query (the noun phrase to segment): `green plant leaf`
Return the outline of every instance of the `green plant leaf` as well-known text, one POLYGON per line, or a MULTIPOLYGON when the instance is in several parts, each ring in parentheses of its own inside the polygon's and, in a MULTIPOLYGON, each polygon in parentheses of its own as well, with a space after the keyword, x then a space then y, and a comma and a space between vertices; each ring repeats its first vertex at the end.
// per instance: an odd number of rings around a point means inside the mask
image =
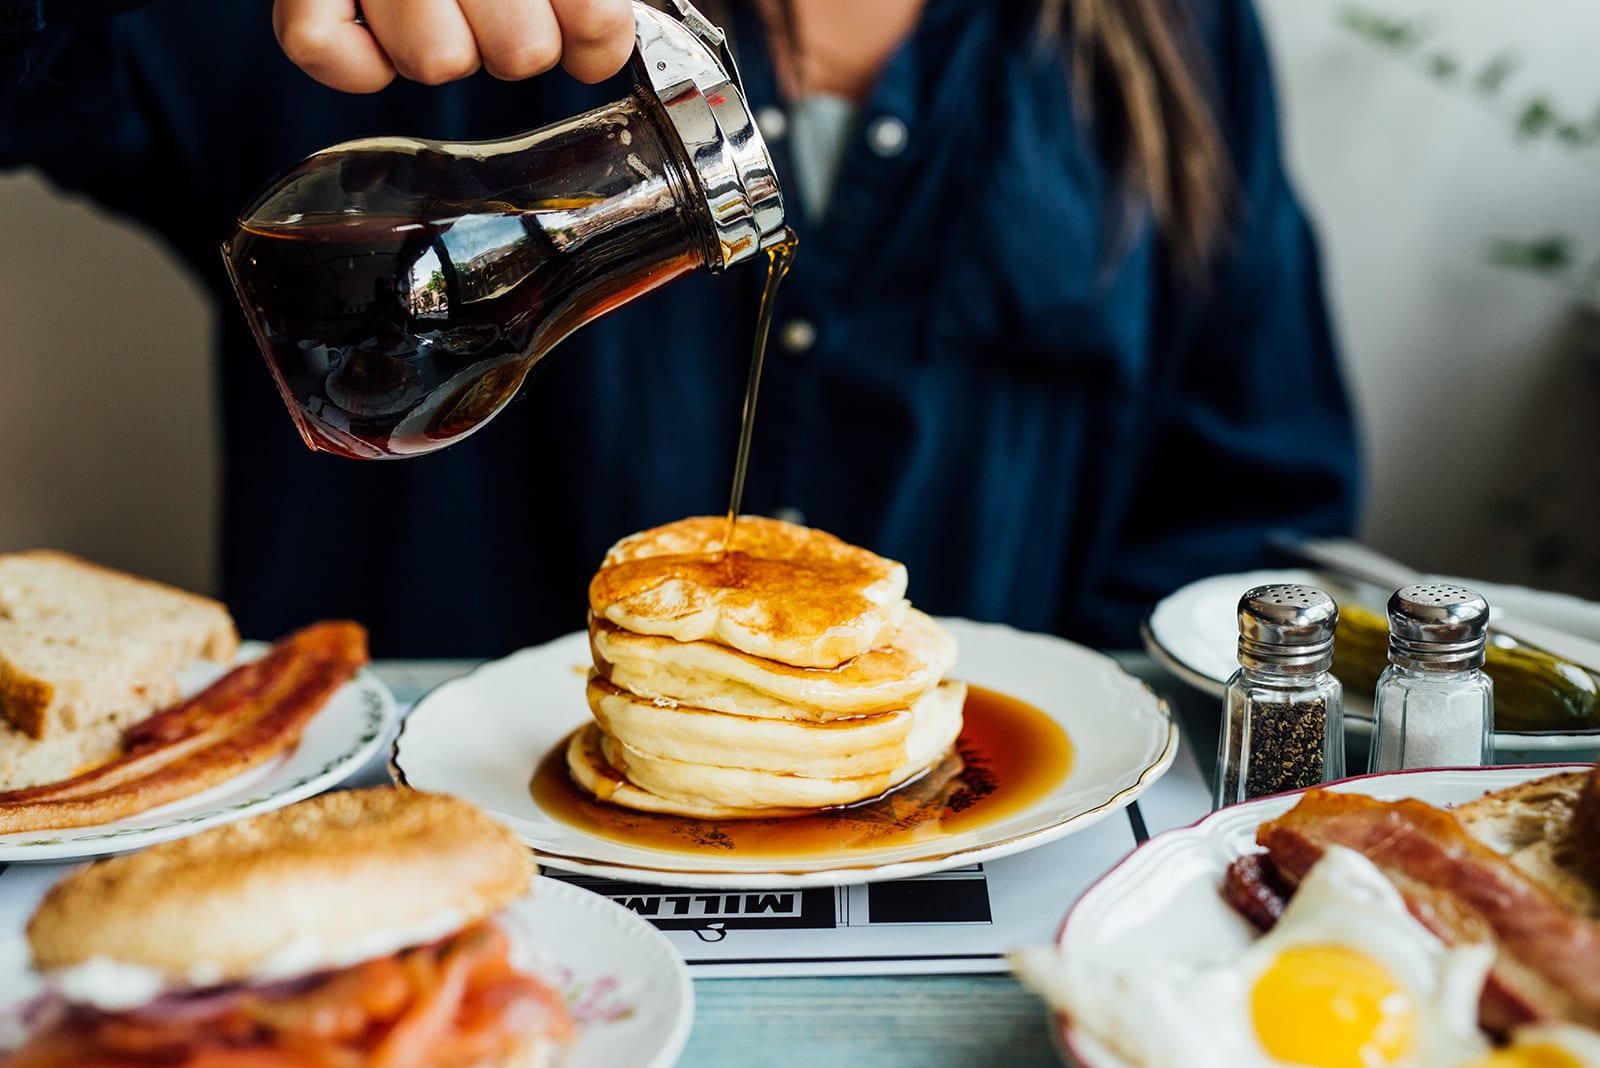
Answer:
POLYGON ((1569 238, 1563 235, 1546 235, 1530 239, 1495 237, 1490 239, 1487 252, 1489 262, 1493 265, 1544 274, 1552 274, 1565 271, 1571 267, 1575 259, 1569 238))
POLYGON ((1527 138, 1538 136, 1557 122, 1557 114, 1547 98, 1536 97, 1525 103, 1517 119, 1517 131, 1520 136, 1527 138))
POLYGON ((1520 64, 1510 52, 1501 52, 1492 57, 1473 79, 1475 88, 1486 94, 1498 93, 1520 64))
POLYGON ((1420 46, 1423 35, 1416 21, 1392 16, 1358 4, 1345 4, 1338 10, 1338 19, 1345 28, 1374 44, 1390 48, 1397 51, 1408 51, 1420 46))

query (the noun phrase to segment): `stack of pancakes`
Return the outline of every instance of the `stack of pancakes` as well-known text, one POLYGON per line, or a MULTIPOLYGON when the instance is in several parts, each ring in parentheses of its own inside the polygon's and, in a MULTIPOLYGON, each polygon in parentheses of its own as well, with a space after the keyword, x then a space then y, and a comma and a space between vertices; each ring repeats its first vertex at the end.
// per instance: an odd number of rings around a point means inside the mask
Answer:
POLYGON ((594 667, 586 690, 595 721, 573 736, 566 758, 576 781, 600 799, 647 811, 710 818, 792 815, 873 798, 921 774, 950 751, 961 728, 965 684, 944 679, 957 654, 953 636, 907 602, 905 567, 815 529, 748 515, 739 519, 732 548, 724 553, 725 517, 693 517, 627 537, 610 549, 590 586, 590 633, 594 667))

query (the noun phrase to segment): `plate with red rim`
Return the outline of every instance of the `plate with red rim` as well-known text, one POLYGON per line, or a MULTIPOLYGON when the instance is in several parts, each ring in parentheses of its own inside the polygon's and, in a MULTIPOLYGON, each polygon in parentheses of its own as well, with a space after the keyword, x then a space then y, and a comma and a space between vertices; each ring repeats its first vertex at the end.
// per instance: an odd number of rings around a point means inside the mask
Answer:
MULTIPOLYGON (((1219 891, 1226 866, 1236 857, 1255 850, 1255 830, 1262 823, 1291 809, 1305 790, 1240 803, 1213 813, 1191 825, 1166 832, 1148 840, 1103 876, 1069 907, 1054 944, 1058 954, 1115 958, 1135 966, 1142 960, 1198 965, 1236 955, 1256 937, 1256 931, 1225 899, 1219 891)), ((1386 800, 1413 798, 1444 807, 1469 801, 1490 792, 1553 773, 1591 768, 1584 764, 1527 765, 1414 770, 1358 776, 1327 785, 1327 789, 1364 794, 1386 800)), ((1064 1061, 1087 1068, 1129 1068, 1129 1063, 1092 1035, 1092 1026, 1077 1026, 1057 1012, 1053 1031, 1064 1061)))
MULTIPOLYGON (((370 671, 363 669, 335 692, 309 722, 294 749, 250 771, 198 793, 125 818, 86 826, 0 834, 0 864, 43 862, 93 857, 134 850, 158 842, 190 835, 215 825, 276 808, 317 794, 349 778, 376 756, 391 738, 400 718, 392 694, 370 671)), ((233 667, 201 662, 179 674, 182 693, 191 695, 233 667)), ((261 641, 243 643, 234 663, 243 663, 262 655, 270 645, 261 641)))
POLYGON ((417 702, 394 745, 390 771, 404 785, 456 794, 479 805, 509 825, 549 867, 676 887, 783 888, 869 882, 924 874, 1020 852, 1082 829, 1127 805, 1169 768, 1177 752, 1178 732, 1165 702, 1107 656, 1055 637, 1023 632, 1000 625, 945 619, 961 650, 951 676, 1030 704, 1063 728, 1073 749, 1071 772, 1045 793, 1018 809, 967 830, 852 852, 780 857, 752 855, 708 846, 671 850, 622 841, 552 815, 535 800, 530 785, 536 766, 592 717, 583 694, 591 653, 585 631, 510 655, 442 685, 417 702))

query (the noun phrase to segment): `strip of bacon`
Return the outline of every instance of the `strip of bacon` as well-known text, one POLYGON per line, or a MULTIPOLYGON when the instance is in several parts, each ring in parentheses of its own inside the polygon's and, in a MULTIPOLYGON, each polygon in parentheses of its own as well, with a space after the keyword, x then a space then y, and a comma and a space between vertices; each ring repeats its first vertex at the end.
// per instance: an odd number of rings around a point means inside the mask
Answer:
POLYGON ((1498 952, 1480 1006, 1480 1023, 1497 1033, 1532 1019, 1567 1019, 1593 1027, 1600 1025, 1600 925, 1567 909, 1555 896, 1523 875, 1509 860, 1467 834, 1449 812, 1416 800, 1384 801, 1357 794, 1318 790, 1308 792, 1293 810, 1258 827, 1257 842, 1267 850, 1278 873, 1296 885, 1329 845, 1341 845, 1365 854, 1396 884, 1414 916, 1452 945, 1492 938, 1498 952))
POLYGON ((127 731, 128 749, 122 757, 70 780, 0 793, 0 833, 81 826, 123 818, 210 788, 270 760, 297 744, 303 730, 331 695, 368 661, 365 630, 346 620, 312 624, 275 643, 261 658, 234 669, 200 692, 127 731))

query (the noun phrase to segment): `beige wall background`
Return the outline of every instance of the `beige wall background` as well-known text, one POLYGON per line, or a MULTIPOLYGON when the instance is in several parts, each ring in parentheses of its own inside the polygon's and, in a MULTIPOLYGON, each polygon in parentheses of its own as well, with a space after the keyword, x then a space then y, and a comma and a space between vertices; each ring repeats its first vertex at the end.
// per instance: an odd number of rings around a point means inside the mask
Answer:
POLYGON ((219 470, 210 350, 211 313, 200 290, 152 238, 77 199, 58 195, 32 173, 0 177, 0 413, 0 550, 39 547, 66 549, 108 564, 208 593, 215 589, 216 500, 219 470))
MULTIPOLYGON (((1600 7, 1581 0, 1460 0, 1366 5, 1389 15, 1419 18, 1425 46, 1402 54, 1376 46, 1341 24, 1349 5, 1331 0, 1259 0, 1278 64, 1291 169, 1322 234, 1331 296, 1369 451, 1372 486, 1362 533, 1368 542, 1428 569, 1600 595, 1597 467, 1592 458, 1600 384, 1600 330, 1579 286, 1491 265, 1485 251, 1494 237, 1568 234, 1592 255, 1600 251, 1600 169, 1594 152, 1515 134, 1520 108, 1535 98, 1587 121, 1600 105, 1600 70, 1591 59, 1600 34, 1600 7), (1469 77, 1503 53, 1516 64, 1495 95, 1471 89, 1469 77), (1452 84, 1427 73, 1434 55, 1452 58, 1465 74, 1452 84)), ((152 240, 21 173, 0 180, 0 549, 57 546, 199 590, 214 589, 216 461, 208 312, 195 288, 152 240)))
POLYGON ((1600 68, 1592 60, 1600 32, 1600 6, 1581 0, 1373 0, 1259 0, 1277 63, 1290 168, 1322 235, 1328 285, 1369 452, 1372 489, 1362 532, 1368 542, 1428 570, 1534 584, 1600 597, 1600 466, 1594 464, 1596 413, 1600 408, 1600 339, 1593 298, 1600 276, 1547 278, 1494 266, 1486 253, 1495 238, 1565 235, 1585 264, 1600 256, 1600 150, 1564 144, 1548 122, 1532 137, 1517 134, 1530 109, 1576 119, 1591 143, 1600 138, 1600 68), (1410 21, 1421 45, 1407 50, 1375 46, 1342 24, 1353 10, 1410 21), (1495 92, 1478 87, 1478 78, 1496 64, 1509 71, 1495 92), (1457 68, 1447 80, 1429 72, 1441 61, 1457 68))

